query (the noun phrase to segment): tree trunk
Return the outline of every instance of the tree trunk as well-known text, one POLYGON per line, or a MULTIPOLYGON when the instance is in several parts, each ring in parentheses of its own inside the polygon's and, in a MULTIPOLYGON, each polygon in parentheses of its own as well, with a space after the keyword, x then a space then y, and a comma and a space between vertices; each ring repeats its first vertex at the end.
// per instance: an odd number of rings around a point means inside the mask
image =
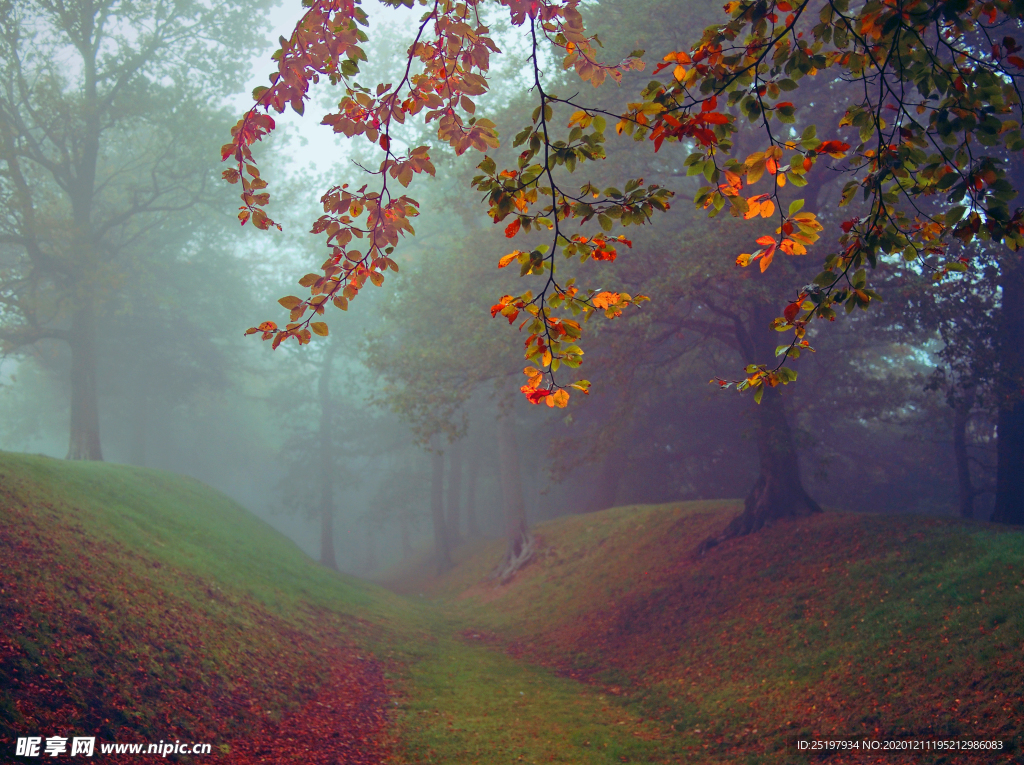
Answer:
POLYGON ((448 571, 453 566, 444 514, 443 489, 444 473, 444 455, 440 448, 440 439, 437 435, 431 438, 432 481, 431 492, 431 510, 435 547, 435 558, 438 575, 448 571))
POLYGON ((584 512, 592 512, 614 507, 620 482, 623 475, 627 457, 626 450, 617 446, 612 448, 605 456, 595 480, 593 492, 586 505, 584 512))
POLYGON ((334 357, 338 347, 338 342, 330 342, 326 350, 318 382, 318 394, 321 411, 319 426, 320 468, 319 472, 320 492, 321 544, 320 563, 326 567, 338 570, 334 541, 334 527, 333 522, 335 510, 334 491, 334 445, 331 425, 333 418, 330 384, 334 357))
POLYGON ((962 398, 956 401, 954 408, 953 447, 958 481, 958 491, 959 513, 961 517, 971 520, 974 516, 974 500, 977 494, 973 486, 967 444, 967 437, 966 430, 974 400, 973 391, 966 391, 962 398))
POLYGON ((368 526, 366 533, 365 550, 366 554, 364 566, 364 572, 368 575, 372 573, 377 567, 377 560, 375 540, 375 535, 372 528, 368 526))
POLYGON ((134 392, 134 402, 131 426, 131 464, 145 467, 147 459, 148 423, 148 400, 144 383, 142 382, 141 375, 137 375, 134 392))
POLYGON ((404 510, 399 513, 399 525, 403 559, 408 559, 412 552, 408 514, 404 510))
POLYGON ((506 532, 507 548, 504 557, 492 576, 502 583, 506 582, 532 559, 535 547, 534 539, 529 533, 526 518, 525 505, 522 490, 519 459, 512 412, 501 412, 497 420, 497 432, 500 463, 499 467, 506 532))
POLYGON ((995 505, 992 518, 993 522, 1019 525, 1024 524, 1024 266, 1019 255, 1011 254, 1003 259, 1001 271, 1002 301, 1000 313, 1000 378, 997 385, 1000 402, 997 421, 997 469, 995 505))
POLYGON ((97 370, 96 347, 96 331, 94 309, 90 298, 82 298, 82 304, 77 307, 73 315, 74 324, 70 332, 69 340, 72 359, 71 378, 71 402, 69 447, 67 459, 102 461, 99 422, 96 374, 97 370))
POLYGON ((480 463, 480 453, 478 449, 473 449, 471 455, 467 480, 466 522, 468 539, 480 538, 480 534, 476 503, 476 495, 477 481, 480 463))
POLYGON ((446 528, 450 544, 457 545, 461 540, 460 525, 462 485, 463 451, 461 441, 457 441, 450 446, 449 452, 449 464, 447 492, 446 528))
MULTIPOLYGON (((706 540, 697 548, 700 554, 728 539, 753 533, 777 520, 790 517, 802 517, 823 511, 804 489, 800 473, 798 452, 789 423, 780 388, 765 388, 760 404, 751 402, 756 422, 756 437, 760 474, 745 499, 744 511, 732 520, 720 535, 706 540)), ((770 363, 774 358, 774 343, 779 337, 769 325, 775 313, 769 305, 760 305, 752 311, 749 323, 736 322, 737 342, 749 362, 770 363)))

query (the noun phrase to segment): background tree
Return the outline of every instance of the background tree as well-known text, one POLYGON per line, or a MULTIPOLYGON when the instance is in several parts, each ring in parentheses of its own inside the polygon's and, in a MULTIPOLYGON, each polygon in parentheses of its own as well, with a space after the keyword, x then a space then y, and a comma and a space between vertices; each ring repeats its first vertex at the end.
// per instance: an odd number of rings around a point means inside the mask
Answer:
POLYGON ((212 149, 201 140, 181 141, 180 136, 212 136, 222 116, 208 105, 241 78, 247 56, 260 43, 259 24, 253 24, 252 7, 232 10, 199 2, 140 5, 119 0, 52 2, 26 0, 4 4, 0 16, 0 193, 6 213, 0 221, 0 240, 6 248, 0 292, 3 308, 1 338, 8 353, 47 338, 67 343, 71 353, 71 401, 69 459, 102 459, 97 398, 97 321, 130 285, 124 282, 126 258, 168 255, 144 235, 155 226, 167 227, 169 218, 192 207, 203 197, 210 171, 206 159, 212 149))

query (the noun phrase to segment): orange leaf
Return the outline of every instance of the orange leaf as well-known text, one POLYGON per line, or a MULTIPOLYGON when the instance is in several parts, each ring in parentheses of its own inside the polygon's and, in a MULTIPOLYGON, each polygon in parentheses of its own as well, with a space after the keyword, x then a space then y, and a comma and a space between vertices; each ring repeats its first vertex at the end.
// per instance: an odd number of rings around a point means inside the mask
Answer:
POLYGON ((510 264, 514 260, 522 253, 517 250, 512 251, 514 252, 508 254, 500 259, 498 265, 498 269, 503 268, 510 264))
POLYGON ((592 303, 596 308, 605 309, 617 303, 620 297, 619 293, 603 291, 593 296, 592 303))
POLYGON ((767 235, 759 237, 756 241, 756 243, 764 246, 768 246, 773 245, 776 243, 773 237, 767 235))
POLYGON ((776 249, 774 243, 761 258, 760 261, 760 269, 762 273, 768 268, 772 261, 775 249, 776 249))
POLYGON ((508 238, 513 238, 517 234, 520 229, 521 225, 520 220, 517 218, 505 228, 505 236, 508 238))

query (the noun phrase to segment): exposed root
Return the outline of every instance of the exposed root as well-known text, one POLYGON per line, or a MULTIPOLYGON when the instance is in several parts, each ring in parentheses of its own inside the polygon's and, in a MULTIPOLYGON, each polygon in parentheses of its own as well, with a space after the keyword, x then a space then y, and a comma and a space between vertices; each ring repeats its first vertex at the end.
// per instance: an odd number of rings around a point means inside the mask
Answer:
POLYGON ((704 540, 697 548, 696 554, 701 557, 710 549, 730 539, 753 533, 770 525, 775 521, 791 517, 802 517, 823 512, 821 507, 806 493, 802 486, 771 479, 761 475, 745 499, 745 509, 741 514, 732 519, 721 534, 704 540))
POLYGON ((517 572, 526 566, 533 558, 537 549, 536 537, 527 533, 521 536, 514 542, 509 544, 502 561, 490 577, 498 581, 499 586, 504 584, 511 580, 517 572))

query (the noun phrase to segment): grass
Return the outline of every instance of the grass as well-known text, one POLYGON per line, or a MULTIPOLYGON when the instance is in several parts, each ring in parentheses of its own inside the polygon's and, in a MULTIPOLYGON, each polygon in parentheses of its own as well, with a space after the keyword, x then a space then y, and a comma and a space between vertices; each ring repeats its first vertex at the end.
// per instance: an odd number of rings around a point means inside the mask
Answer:
POLYGON ((310 716, 357 685, 380 685, 379 708, 390 709, 389 746, 395 763, 542 761, 600 763, 644 760, 664 747, 655 731, 601 692, 513 658, 462 635, 430 605, 318 567, 284 537, 228 499, 196 481, 153 470, 0 453, 0 752, 7 753, 17 735, 92 735, 119 742, 180 739, 215 743, 214 759, 233 763, 293 761, 280 740, 306 730, 310 741, 329 740, 337 720, 310 716), (360 672, 369 654, 377 657, 382 677, 354 674, 355 683, 333 682, 337 673, 360 672))
MULTIPOLYGON (((489 636, 495 648, 608 692, 636 716, 659 723, 663 735, 690 738, 670 751, 683 762, 786 762, 807 760, 794 748, 798 738, 997 739, 1004 741, 1003 760, 1021 757, 1024 660, 1024 536, 1020 532, 951 520, 834 513, 778 526, 694 558, 696 544, 725 523, 738 505, 706 502, 616 509, 539 524, 543 554, 510 585, 498 590, 483 578, 501 548, 487 549, 443 577, 420 585, 454 624, 489 636)), ((913 762, 965 761, 963 755, 914 755, 913 762)), ((988 752, 979 761, 996 761, 988 752)))
MULTIPOLYGON (((335 743, 341 729, 353 748, 334 760, 402 765, 539 762, 594 763, 788 763, 820 760, 796 751, 795 742, 807 738, 1001 739, 1009 748, 999 756, 889 756, 887 762, 1019 761, 1024 667, 1024 540, 1019 532, 946 520, 832 513, 772 528, 694 558, 693 548, 737 511, 737 503, 707 502, 621 508, 539 524, 539 557, 501 589, 487 579, 504 545, 483 541, 457 551, 458 566, 443 577, 430 576, 429 561, 394 574, 391 585, 412 598, 325 570, 244 509, 196 481, 152 470, 0 454, 0 753, 14 736, 79 731, 118 741, 171 739, 215 742, 224 762, 332 762, 307 751, 296 760, 281 748, 282 737, 335 743), (348 719, 323 709, 353 709, 348 719)), ((856 755, 837 755, 829 763, 859 762, 856 755)))
MULTIPOLYGON (((296 546, 236 504, 197 481, 152 470, 6 454, 0 456, 0 745, 5 751, 17 735, 96 734, 101 740, 123 742, 179 739, 219 743, 235 762, 262 761, 256 752, 248 760, 242 753, 250 743, 275 738, 282 721, 299 714, 309 723, 308 705, 329 681, 340 688, 364 686, 384 694, 383 683, 355 657, 375 643, 384 624, 416 609, 378 587, 313 565, 296 546)), ((351 690, 355 717, 373 704, 361 691, 351 690)), ((372 719, 363 720, 368 739, 378 735, 372 719)))

